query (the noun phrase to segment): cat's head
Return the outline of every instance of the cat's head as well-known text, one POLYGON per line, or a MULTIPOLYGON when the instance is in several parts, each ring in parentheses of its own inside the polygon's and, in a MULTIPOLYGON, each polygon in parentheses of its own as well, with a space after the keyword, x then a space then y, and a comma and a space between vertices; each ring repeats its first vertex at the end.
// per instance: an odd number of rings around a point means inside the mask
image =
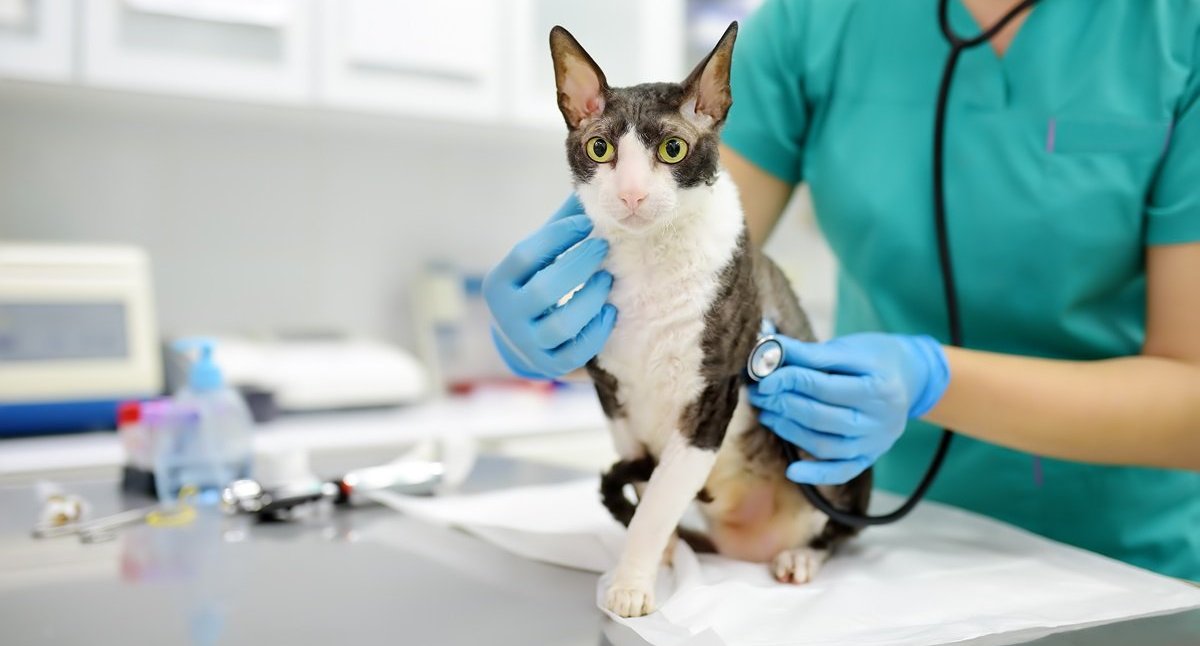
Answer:
POLYGON ((653 83, 624 88, 609 87, 601 69, 566 29, 555 26, 549 34, 560 108, 568 127, 567 156, 578 194, 588 213, 604 228, 638 233, 659 228, 700 199, 717 178, 719 130, 732 103, 729 81, 731 58, 737 31, 737 22, 731 24, 710 54, 702 60, 682 83, 653 83))

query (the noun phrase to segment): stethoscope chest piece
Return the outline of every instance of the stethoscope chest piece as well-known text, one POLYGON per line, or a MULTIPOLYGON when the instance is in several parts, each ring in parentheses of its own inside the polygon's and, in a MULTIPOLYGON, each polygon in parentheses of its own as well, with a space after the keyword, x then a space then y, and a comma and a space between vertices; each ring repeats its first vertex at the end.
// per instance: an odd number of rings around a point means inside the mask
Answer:
POLYGON ((754 347, 747 361, 747 373, 753 381, 761 381, 778 369, 783 361, 783 348, 781 342, 773 335, 768 335, 759 338, 754 347))

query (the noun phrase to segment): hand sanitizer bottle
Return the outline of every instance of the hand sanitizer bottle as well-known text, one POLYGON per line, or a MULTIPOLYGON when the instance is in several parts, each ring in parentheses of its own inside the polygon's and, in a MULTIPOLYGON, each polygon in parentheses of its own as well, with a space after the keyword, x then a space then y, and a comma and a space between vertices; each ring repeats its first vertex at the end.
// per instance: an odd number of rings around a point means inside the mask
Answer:
POLYGON ((212 343, 208 341, 186 341, 175 345, 177 349, 198 348, 198 355, 189 370, 187 384, 171 399, 175 409, 174 422, 158 440, 155 473, 158 497, 163 503, 169 503, 177 497, 182 487, 195 487, 198 503, 214 504, 219 501, 221 489, 234 480, 249 477, 252 464, 252 417, 240 394, 225 384, 219 368, 212 359, 212 343))

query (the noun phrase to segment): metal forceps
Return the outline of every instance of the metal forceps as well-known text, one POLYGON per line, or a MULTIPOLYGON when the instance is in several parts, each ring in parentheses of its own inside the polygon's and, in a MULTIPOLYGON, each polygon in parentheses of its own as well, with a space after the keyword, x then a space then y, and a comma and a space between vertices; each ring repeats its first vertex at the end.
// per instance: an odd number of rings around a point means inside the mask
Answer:
POLYGON ((160 509, 161 505, 156 504, 151 506, 129 510, 85 522, 71 523, 63 525, 48 525, 40 524, 34 527, 32 534, 34 538, 52 538, 73 535, 78 535, 81 541, 85 543, 101 542, 109 540, 115 536, 115 531, 121 527, 145 522, 150 514, 160 509))

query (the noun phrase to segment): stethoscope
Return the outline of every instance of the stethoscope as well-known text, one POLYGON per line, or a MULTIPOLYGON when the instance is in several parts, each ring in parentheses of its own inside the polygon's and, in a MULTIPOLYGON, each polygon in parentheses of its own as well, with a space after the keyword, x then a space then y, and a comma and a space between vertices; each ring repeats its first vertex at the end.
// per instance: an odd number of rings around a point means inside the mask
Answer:
MULTIPOLYGON (((947 229, 944 183, 944 141, 947 103, 954 72, 960 56, 964 51, 988 42, 1020 13, 1036 4, 1040 0, 1022 0, 991 27, 972 38, 966 39, 957 35, 951 27, 948 14, 948 0, 939 0, 939 27, 950 47, 939 85, 936 103, 933 145, 933 211, 939 261, 948 321, 950 346, 962 346, 962 328, 947 229)), ((892 523, 906 516, 925 495, 940 470, 953 438, 953 431, 943 427, 940 440, 926 473, 905 502, 892 512, 876 516, 858 514, 837 509, 813 485, 801 484, 799 488, 809 503, 835 521, 854 527, 892 523)), ((765 320, 759 337, 747 361, 747 374, 751 380, 758 381, 771 374, 782 365, 784 358, 783 346, 776 337, 772 325, 765 320)), ((800 459, 798 449, 789 442, 783 442, 789 463, 800 459)))

